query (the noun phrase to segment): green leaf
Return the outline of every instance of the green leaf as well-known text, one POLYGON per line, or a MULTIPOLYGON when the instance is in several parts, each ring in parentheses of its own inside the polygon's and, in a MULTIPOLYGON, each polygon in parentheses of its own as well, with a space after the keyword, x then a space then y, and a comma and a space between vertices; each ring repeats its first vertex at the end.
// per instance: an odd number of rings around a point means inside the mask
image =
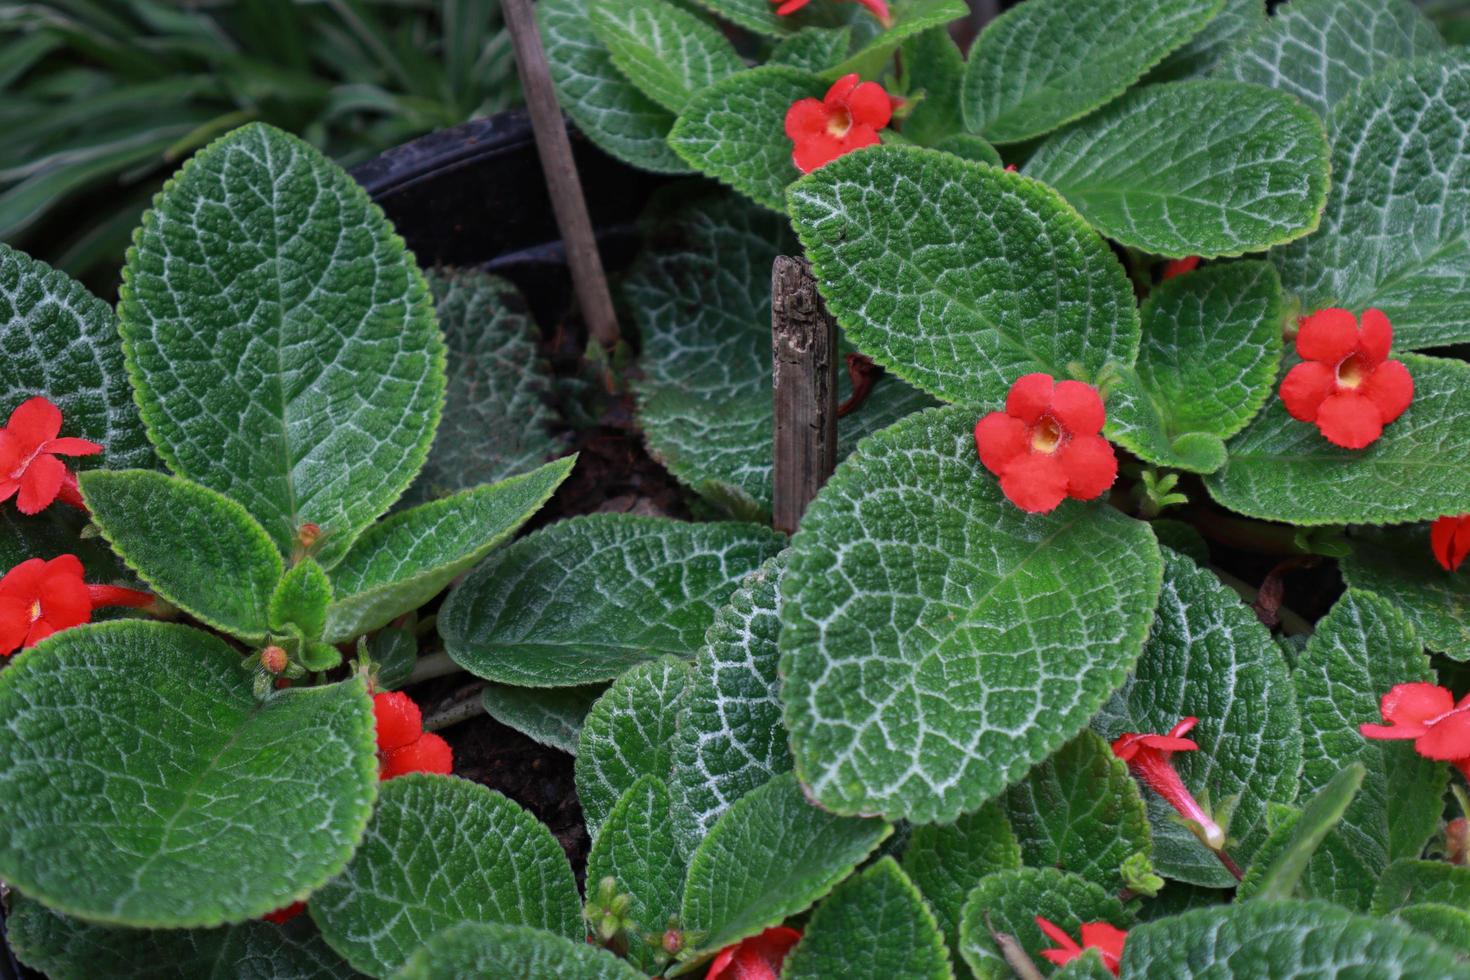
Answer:
POLYGON ((1138 316, 1131 285, 1110 249, 1055 192, 1035 181, 944 153, 886 145, 843 156, 806 177, 790 190, 790 212, 830 310, 860 350, 899 376, 947 401, 999 407, 1017 376, 1036 371, 1094 382, 1106 364, 1131 365, 1139 348, 1138 316))
POLYGON ((968 16, 970 8, 961 0, 901 0, 891 6, 892 25, 863 43, 843 62, 825 72, 824 77, 834 79, 851 72, 872 73, 871 64, 884 62, 903 41, 933 29, 940 29, 954 20, 968 16))
POLYGON ((1308 867, 1303 894, 1366 910, 1376 880, 1394 859, 1418 856, 1439 825, 1440 802, 1447 780, 1446 766, 1417 756, 1411 744, 1366 740, 1358 731, 1359 724, 1379 721, 1379 698, 1395 684, 1435 680, 1433 671, 1406 619, 1386 601, 1372 594, 1350 589, 1318 624, 1293 676, 1302 719, 1304 763, 1300 791, 1311 794, 1327 786, 1338 770, 1360 760, 1368 770, 1362 791, 1347 809, 1340 828, 1331 835, 1308 867))
POLYGON ((1099 232, 1128 246, 1164 256, 1235 256, 1292 241, 1316 229, 1328 191, 1328 144, 1321 120, 1289 95, 1235 82, 1214 80, 1147 86, 1128 94, 1095 115, 1047 140, 1026 165, 1026 174, 1054 186, 1099 232))
POLYGON ((900 60, 905 98, 920 99, 908 117, 901 122, 901 131, 904 137, 920 145, 932 146, 947 137, 962 134, 964 127, 960 96, 964 72, 964 57, 947 30, 935 28, 906 39, 901 47, 900 60))
POLYGON ((684 929, 700 933, 702 948, 712 952, 743 939, 806 909, 836 886, 893 831, 884 821, 836 816, 808 804, 794 776, 785 773, 741 798, 722 816, 696 850, 690 861, 681 914, 684 929))
POLYGON ((76 458, 73 465, 85 468, 99 463, 112 468, 153 467, 157 461, 137 411, 124 366, 116 319, 111 309, 70 277, 0 242, 0 422, 26 399, 42 394, 63 412, 62 436, 87 438, 104 446, 102 455, 76 458))
POLYGON ((396 980, 459 980, 466 977, 513 977, 517 980, 641 980, 645 975, 605 950, 533 927, 490 923, 462 923, 437 934, 415 953, 395 976, 396 980))
POLYGON ((333 594, 331 582, 319 564, 313 559, 305 558, 293 567, 282 577, 270 599, 268 621, 272 631, 282 631, 290 625, 298 626, 307 639, 316 639, 321 636, 333 594))
MULTIPOLYGON (((778 254, 797 255, 799 248, 785 218, 731 195, 703 197, 654 225, 651 247, 644 250, 623 286, 642 339, 643 379, 637 383, 640 420, 649 449, 678 479, 734 516, 768 520, 772 500, 771 449, 773 443, 770 267, 778 254)), ((862 437, 932 403, 925 395, 890 377, 878 381, 865 403, 838 421, 838 458, 845 456, 862 437)), ((839 369, 838 400, 845 400, 852 390, 846 372, 839 369)))
POLYGON ((1386 427, 1381 438, 1364 450, 1352 451, 1333 446, 1321 436, 1316 426, 1291 419, 1278 397, 1252 423, 1229 443, 1226 466, 1204 480, 1211 495, 1222 505, 1252 517, 1305 525, 1360 523, 1369 524, 1399 524, 1470 511, 1470 429, 1463 422, 1470 414, 1470 366, 1461 361, 1405 354, 1400 358, 1414 378, 1414 400, 1404 415, 1386 427))
POLYGON ((1425 646, 1459 661, 1470 660, 1470 575, 1447 573, 1433 558, 1426 527, 1387 530, 1366 529, 1352 538, 1352 553, 1340 561, 1340 568, 1349 586, 1373 592, 1394 605, 1406 616, 1425 646))
POLYGON ((335 644, 369 631, 429 601, 460 575, 508 539, 541 508, 570 473, 577 459, 574 455, 492 485, 478 487, 395 514, 364 532, 330 574, 338 597, 328 612, 325 639, 335 644))
POLYGON ((368 819, 377 784, 372 708, 361 681, 280 691, 258 702, 236 651, 207 633, 171 624, 125 621, 67 629, 16 658, 0 676, 0 716, 6 719, 8 737, 0 741, 0 819, 7 831, 0 843, 0 878, 58 911, 103 923, 178 928, 246 921, 302 898, 344 868, 368 819))
POLYGON ((1175 50, 1147 76, 1146 81, 1167 81, 1206 75, 1239 42, 1267 24, 1266 0, 1226 0, 1224 8, 1202 30, 1183 46, 1175 50))
POLYGON ((590 0, 589 11, 592 27, 615 66, 647 96, 675 114, 682 112, 694 94, 725 77, 744 70, 745 64, 719 29, 683 8, 658 0, 590 0))
POLYGON ((92 471, 81 475, 80 485, 93 520, 122 559, 160 595, 208 625, 251 641, 263 640, 269 628, 268 606, 283 573, 283 559, 266 532, 244 507, 228 497, 199 484, 151 470, 92 471))
POLYGON ((442 419, 423 469, 404 499, 414 504, 527 472, 563 451, 561 444, 550 434, 558 416, 549 403, 552 383, 550 368, 539 352, 539 332, 520 293, 508 281, 473 270, 431 272, 429 280, 448 349, 446 400, 442 419))
POLYGON ((688 173, 689 167, 668 147, 667 138, 675 116, 645 95, 620 72, 595 34, 588 9, 588 0, 546 0, 536 5, 538 20, 553 82, 563 109, 582 132, 604 151, 630 165, 660 173, 688 173))
MULTIPOLYGON (((1338 826, 1363 785, 1366 769, 1362 762, 1354 762, 1340 771, 1317 792, 1290 823, 1280 848, 1264 866, 1259 855, 1237 891, 1236 899, 1273 900, 1291 898, 1319 847, 1338 826)), ((1271 848, 1269 843, 1260 850, 1262 856, 1271 848)), ((1278 840, 1279 830, 1270 840, 1278 840)))
POLYGON ((1397 347, 1415 349, 1470 340, 1470 138, 1470 54, 1458 48, 1442 56, 1401 63, 1367 81, 1334 109, 1327 123, 1332 149, 1332 186, 1318 233, 1274 254, 1286 289, 1300 298, 1304 312, 1335 305, 1356 311, 1376 306, 1392 319, 1397 347))
POLYGON ((1397 919, 1417 932, 1431 937, 1442 945, 1456 950, 1462 954, 1470 953, 1470 912, 1444 904, 1434 903, 1422 903, 1403 908, 1394 913, 1397 919))
POLYGON ((58 913, 36 902, 12 896, 13 905, 5 923, 10 942, 19 959, 55 980, 85 980, 104 976, 113 980, 154 980, 164 975, 212 980, 232 980, 246 976, 282 980, 347 980, 358 975, 323 942, 309 917, 301 916, 281 925, 258 920, 214 929, 138 929, 94 924, 58 913))
POLYGON ((886 856, 838 886, 809 919, 802 940, 788 956, 782 972, 783 980, 818 980, 843 976, 852 980, 891 980, 897 976, 917 980, 953 980, 949 956, 934 916, 915 887, 891 857, 886 856))
POLYGON ((444 352, 423 278, 387 220, 352 179, 309 145, 279 130, 255 123, 218 140, 197 154, 164 189, 138 231, 124 271, 120 310, 127 363, 148 432, 172 470, 242 503, 284 552, 290 552, 301 524, 316 523, 327 538, 317 556, 340 552, 407 488, 427 455, 442 405, 444 352))
POLYGON ((1256 901, 1189 912, 1132 929, 1124 949, 1121 974, 1123 980, 1206 977, 1216 980, 1287 980, 1323 977, 1430 977, 1459 980, 1470 976, 1470 970, 1449 951, 1397 924, 1362 916, 1324 902, 1256 901))
POLYGON ((605 689, 600 685, 577 687, 537 689, 490 684, 481 693, 486 712, 497 721, 526 735, 536 741, 575 756, 584 719, 592 705, 605 689))
POLYGON ((877 23, 867 12, 858 10, 855 5, 851 7, 828 4, 813 3, 788 15, 777 15, 777 6, 766 0, 698 0, 699 4, 720 17, 748 31, 771 38, 787 38, 812 26, 833 27, 848 24, 870 33, 876 29, 877 23))
POLYGON ((965 133, 958 133, 940 140, 934 144, 934 149, 955 155, 965 160, 1002 167, 1004 163, 997 150, 987 142, 979 137, 965 133))
POLYGON ((1244 261, 1210 266, 1164 282, 1154 289, 1142 307, 1142 342, 1135 372, 1122 372, 1123 382, 1108 395, 1108 436, 1150 463, 1206 473, 1224 464, 1227 452, 1223 441, 1243 428, 1271 396, 1281 357, 1281 335, 1284 305, 1278 278, 1272 266, 1264 262, 1244 261))
POLYGON ((412 773, 389 780, 382 785, 379 802, 359 848, 344 872, 314 895, 308 907, 328 943, 354 967, 373 976, 385 976, 400 967, 412 953, 438 933, 461 922, 491 922, 538 927, 580 941, 584 936, 575 881, 562 849, 548 829, 527 812, 498 793, 456 777, 412 773))
POLYGON ((661 935, 679 911, 686 870, 684 860, 677 850, 671 818, 671 803, 667 784, 657 776, 647 775, 638 778, 611 809, 597 834, 587 859, 588 892, 594 892, 604 879, 610 877, 617 881, 616 892, 632 896, 627 916, 634 924, 627 937, 629 958, 643 970, 659 973, 660 944, 644 937, 661 935))
POLYGON ((778 586, 785 564, 784 552, 747 576, 715 618, 689 676, 686 689, 678 705, 670 787, 674 801, 673 820, 681 852, 691 853, 733 801, 792 767, 779 701, 778 586))
POLYGON ((414 630, 406 626, 401 628, 389 627, 359 641, 359 650, 365 649, 377 671, 375 683, 376 690, 398 690, 409 682, 419 657, 418 645, 414 630))
POLYGON ((1039 951, 1053 946, 1033 920, 1040 915, 1076 938, 1083 922, 1105 921, 1119 928, 1127 928, 1132 918, 1118 899, 1093 882, 1053 868, 1025 868, 988 875, 976 884, 965 903, 960 930, 959 952, 979 980, 1009 980, 1013 976, 990 932, 1012 936, 1033 961, 1040 961, 1039 951))
POLYGON ((644 775, 653 775, 667 781, 672 770, 678 706, 686 688, 690 671, 689 663, 673 657, 665 657, 631 667, 590 707, 581 730, 575 768, 577 790, 589 834, 596 841, 603 820, 626 791, 644 775))
POLYGON ((974 454, 973 411, 953 408, 922 412, 870 438, 830 479, 804 516, 782 584, 782 694, 797 772, 820 805, 841 813, 875 813, 922 822, 950 821, 990 799, 1082 730, 1136 661, 1152 618, 1162 567, 1148 527, 1105 506, 1067 502, 1049 515, 1028 515, 1005 500, 974 454))
POLYGON ((1383 872, 1372 898, 1371 911, 1373 915, 1386 915, 1406 907, 1427 902, 1445 904, 1464 909, 1470 906, 1470 868, 1453 865, 1443 861, 1431 861, 1406 858, 1395 861, 1383 872))
MULTIPOLYGON (((1206 795, 1212 808, 1229 812, 1227 853, 1245 867, 1268 835, 1266 820, 1268 804, 1295 800, 1302 742, 1295 692, 1281 653, 1253 612, 1212 574, 1177 553, 1165 551, 1163 588, 1147 645, 1133 675, 1094 725, 1108 740, 1127 732, 1164 733, 1183 717, 1196 716, 1200 721, 1188 737, 1199 743, 1199 750, 1175 753, 1172 761, 1186 786, 1203 805, 1206 795)), ((1174 809, 1150 789, 1143 789, 1154 833, 1154 864, 1158 873, 1197 885, 1225 887, 1235 884, 1232 876, 1187 827, 1177 821, 1174 809)))
POLYGON ((1196 35, 1223 6, 1223 0, 1032 0, 995 19, 976 40, 970 52, 964 83, 963 104, 968 128, 995 143, 1017 142, 1039 136, 1094 110, 1117 97, 1163 57, 1196 35))
POLYGON ((1037 867, 1053 867, 1076 874, 1114 892, 1125 886, 1121 866, 1132 855, 1151 852, 1152 840, 1146 808, 1127 767, 1097 734, 1086 730, 1032 770, 1024 780, 1011 787, 1004 799, 1010 825, 1018 838, 1025 865, 1037 867))
POLYGON ((1215 75, 1282 90, 1296 97, 1325 118, 1336 103, 1353 92, 1362 81, 1401 60, 1440 52, 1445 46, 1434 26, 1407 0, 1291 0, 1255 34, 1237 44, 1215 69, 1215 75), (1305 50, 1314 54, 1304 58, 1305 50))
POLYGON ((767 208, 780 212, 785 211, 785 190, 800 174, 792 160, 792 142, 783 129, 786 114, 791 105, 802 98, 822 98, 829 87, 820 77, 792 68, 769 65, 732 75, 694 94, 669 134, 669 145, 695 169, 728 185, 767 208))
POLYGON ((843 59, 850 45, 852 32, 850 28, 825 28, 809 27, 785 38, 776 45, 767 64, 780 65, 815 74, 819 74, 843 59))
POLYGON ((736 523, 695 524, 623 514, 577 517, 550 525, 493 554, 454 589, 441 608, 437 622, 449 656, 466 669, 489 680, 523 686, 577 686, 615 677, 628 667, 667 654, 685 658, 696 652, 717 608, 746 574, 778 551, 785 538, 767 529, 736 523))

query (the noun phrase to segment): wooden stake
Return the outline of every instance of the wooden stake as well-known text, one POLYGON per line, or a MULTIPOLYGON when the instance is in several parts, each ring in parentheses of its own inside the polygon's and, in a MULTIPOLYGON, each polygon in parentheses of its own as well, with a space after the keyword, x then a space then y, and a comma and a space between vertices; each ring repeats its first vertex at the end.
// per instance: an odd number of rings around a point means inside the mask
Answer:
POLYGON ((502 0, 503 15, 511 35, 514 52, 555 217, 566 250, 578 303, 591 334, 606 349, 612 349, 619 342, 620 332, 567 132, 551 79, 549 67, 530 0, 502 0))
POLYGON ((794 532, 806 508, 833 471, 836 461, 837 383, 837 343, 836 322, 826 310, 806 259, 780 256, 775 259, 772 275, 772 328, 774 380, 774 433, 773 518, 776 529, 789 533, 794 532))

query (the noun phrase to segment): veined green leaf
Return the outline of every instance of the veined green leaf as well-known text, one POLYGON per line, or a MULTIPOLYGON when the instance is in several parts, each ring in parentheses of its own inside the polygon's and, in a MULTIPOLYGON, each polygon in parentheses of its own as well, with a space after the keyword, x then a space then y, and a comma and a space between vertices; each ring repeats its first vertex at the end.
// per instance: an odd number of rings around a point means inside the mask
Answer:
POLYGON ((990 932, 1012 936, 1033 960, 1039 960, 1039 950, 1053 946, 1034 921, 1036 916, 1043 917, 1076 938, 1083 922, 1103 921, 1123 930, 1131 924, 1132 916, 1116 898, 1091 881, 1051 868, 1024 868, 992 874, 978 881, 965 903, 960 929, 959 952, 979 980, 1008 980, 1013 976, 990 932))
POLYGON ((331 583, 321 566, 314 559, 304 558, 285 573, 270 598, 268 608, 268 621, 272 631, 282 631, 293 625, 300 628, 307 640, 318 640, 321 636, 333 594, 331 583))
POLYGON ((950 22, 968 16, 969 10, 963 0, 899 0, 891 6, 892 24, 857 47, 846 60, 823 73, 826 78, 835 79, 850 72, 871 73, 875 57, 881 63, 905 40, 932 29, 941 29, 950 22))
POLYGON ((1405 858, 1396 861, 1386 869, 1379 880, 1373 896, 1370 911, 1375 915, 1385 915, 1405 907, 1428 902, 1447 904, 1463 909, 1470 905, 1470 869, 1445 862, 1405 858))
POLYGON ((962 815, 951 824, 915 826, 901 861, 904 869, 930 905, 942 930, 952 956, 958 956, 962 913, 969 893, 981 879, 992 873, 1020 868, 1022 860, 1020 848, 1000 802, 993 801, 972 812, 962 815))
POLYGON ((901 47, 901 70, 907 98, 923 97, 902 123, 901 131, 905 138, 921 145, 930 146, 945 138, 963 133, 964 127, 960 96, 965 66, 963 54, 947 30, 935 28, 906 39, 901 47))
POLYGON ((1280 838, 1275 833, 1262 849, 1237 891, 1236 899, 1274 900, 1290 898, 1320 846, 1337 827, 1357 795, 1367 772, 1362 762, 1354 762, 1332 776, 1287 825, 1289 832, 1280 838), (1278 838, 1282 843, 1269 862, 1261 863, 1278 838))
POLYGON ((1470 912, 1450 905, 1432 902, 1428 902, 1408 906, 1397 911, 1394 917, 1417 932, 1429 936, 1442 945, 1459 951, 1462 955, 1470 952, 1470 912))
POLYGON ((846 27, 834 28, 809 27, 783 39, 774 48, 767 64, 781 65, 818 75, 844 58, 851 41, 851 29, 846 27))
POLYGON ((682 112, 694 94, 725 77, 745 69, 744 62, 718 28, 666 0, 591 0, 588 11, 594 32, 621 73, 650 98, 675 114, 682 112))
POLYGON ((1232 46, 1264 27, 1267 22, 1266 0, 1226 0, 1225 5, 1217 15, 1206 24, 1205 28, 1184 45, 1173 52, 1146 77, 1146 81, 1170 81, 1203 76, 1209 73, 1222 58, 1230 52, 1232 46))
POLYGON ((1353 552, 1339 562, 1342 572, 1350 587, 1372 591, 1397 607, 1411 622, 1418 637, 1429 648, 1459 661, 1470 660, 1470 576, 1446 572, 1433 557, 1427 528, 1368 529, 1352 537, 1353 552))
POLYGON ((679 912, 687 867, 675 844, 668 788, 664 780, 652 774, 639 777, 612 807, 597 834, 587 859, 587 892, 594 895, 607 877, 616 881, 616 892, 632 897, 626 916, 632 924, 627 931, 628 958, 643 970, 658 973, 660 946, 657 938, 679 912))
POLYGON ((529 688, 490 684, 482 691, 482 700, 487 713, 498 721, 541 743, 575 756, 584 719, 592 705, 603 692, 602 685, 560 688, 529 688))
POLYGON ((396 980, 458 980, 465 977, 515 977, 519 980, 643 980, 644 976, 625 961, 600 948, 534 927, 491 923, 462 923, 437 934, 414 954, 400 972, 395 975, 396 980))

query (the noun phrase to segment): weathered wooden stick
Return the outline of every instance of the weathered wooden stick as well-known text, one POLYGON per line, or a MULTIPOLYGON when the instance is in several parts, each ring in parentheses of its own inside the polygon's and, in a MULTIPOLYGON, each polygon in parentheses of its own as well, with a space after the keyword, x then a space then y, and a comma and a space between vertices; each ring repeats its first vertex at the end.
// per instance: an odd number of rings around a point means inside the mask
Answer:
POLYGON ((567 253, 575 291, 582 314, 593 337, 607 350, 619 342, 620 333, 611 297, 564 122, 551 81, 549 67, 530 0, 503 0, 502 11, 508 28, 556 221, 567 253))
POLYGON ((772 327, 774 382, 774 431, 773 522, 778 531, 794 532, 808 504, 832 473, 836 462, 837 384, 837 326, 820 297, 807 260, 779 255, 774 261, 772 276, 772 327))

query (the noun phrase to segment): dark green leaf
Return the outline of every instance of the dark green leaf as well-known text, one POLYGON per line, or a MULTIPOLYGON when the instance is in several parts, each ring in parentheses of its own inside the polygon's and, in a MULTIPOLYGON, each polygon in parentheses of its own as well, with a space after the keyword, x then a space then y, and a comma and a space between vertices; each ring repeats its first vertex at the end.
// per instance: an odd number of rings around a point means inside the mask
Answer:
POLYGON ((269 601, 269 626, 274 631, 284 630, 291 625, 299 627, 306 638, 315 639, 320 637, 326 621, 328 607, 332 599, 332 585, 321 567, 314 559, 306 558, 291 568, 281 579, 269 601))
POLYGON ((1051 868, 1026 868, 995 873, 980 880, 970 893, 964 907, 960 931, 959 952, 979 980, 1009 980, 1013 976, 990 932, 1012 936, 1033 961, 1040 961, 1039 950, 1054 946, 1035 923, 1035 916, 1043 917, 1076 938, 1082 923, 1102 921, 1126 930, 1132 918, 1118 899, 1088 880, 1051 868))
POLYGON ((1287 824, 1277 830, 1262 848, 1237 892, 1236 899, 1272 900, 1291 898, 1320 845, 1338 826, 1363 783, 1366 770, 1362 762, 1355 762, 1346 767, 1324 785, 1287 824), (1280 847, 1273 848, 1271 843, 1280 840, 1280 847), (1263 861, 1268 852, 1272 852, 1269 861, 1263 861))
POLYGON ((660 947, 657 938, 651 941, 644 937, 661 937, 680 910, 686 866, 676 846, 671 817, 669 790, 658 776, 646 775, 637 779, 614 805, 597 833, 587 860, 588 894, 596 892, 604 878, 614 878, 617 893, 632 896, 626 918, 632 923, 628 930, 628 958, 645 971, 658 972, 660 947))
POLYGON ((1342 559, 1340 567, 1350 587, 1371 591, 1392 603, 1408 618, 1418 636, 1427 647, 1457 660, 1470 660, 1470 575, 1446 572, 1433 557, 1426 528, 1398 528, 1391 530, 1366 530, 1352 539, 1352 554, 1342 559))
POLYGON ((644 975, 605 950, 533 927, 487 923, 462 923, 437 934, 414 954, 395 976, 397 980, 462 980, 467 977, 490 977, 520 980, 643 980, 644 975))

